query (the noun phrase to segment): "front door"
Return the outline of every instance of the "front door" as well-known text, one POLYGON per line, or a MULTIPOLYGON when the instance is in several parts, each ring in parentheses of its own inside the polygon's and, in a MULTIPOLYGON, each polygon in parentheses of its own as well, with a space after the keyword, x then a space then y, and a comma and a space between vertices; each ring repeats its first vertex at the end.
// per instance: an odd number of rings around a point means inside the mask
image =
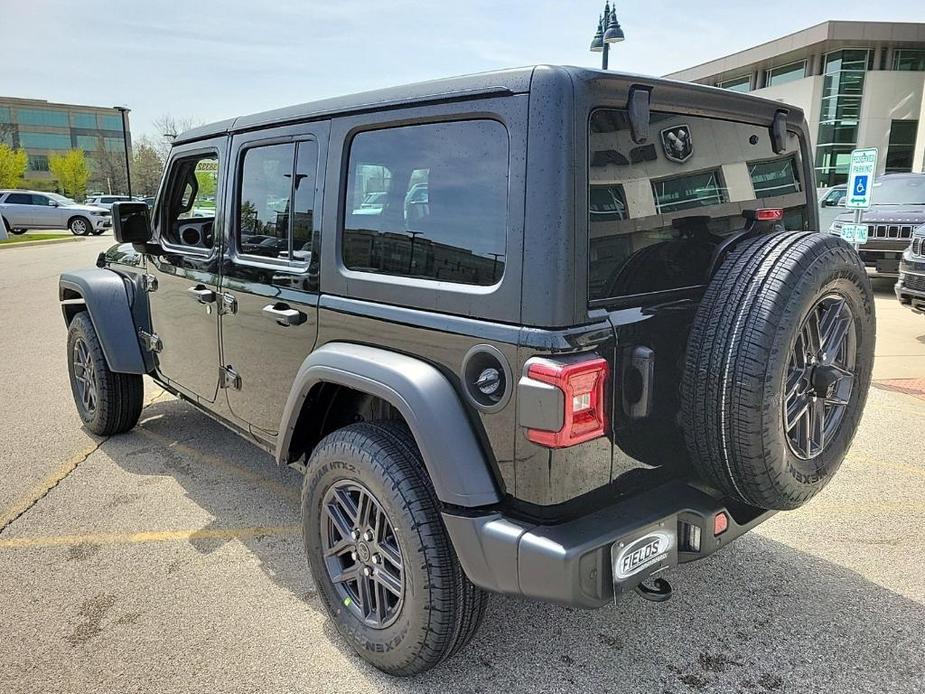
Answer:
POLYGON ((148 273, 153 276, 155 287, 149 294, 152 330, 159 343, 156 359, 159 375, 183 392, 205 402, 214 402, 218 388, 220 367, 218 326, 219 312, 223 306, 219 288, 219 272, 221 260, 221 194, 224 177, 225 138, 217 138, 208 142, 174 148, 154 217, 155 235, 164 252, 149 257, 148 273))
POLYGON ((317 330, 320 211, 324 150, 327 139, 327 123, 316 123, 277 129, 268 133, 236 135, 232 142, 232 160, 239 179, 226 193, 230 212, 221 291, 233 299, 235 311, 222 314, 223 365, 235 375, 235 385, 227 390, 229 405, 234 415, 248 423, 255 435, 270 438, 277 434, 284 405, 299 368, 314 346, 317 330))

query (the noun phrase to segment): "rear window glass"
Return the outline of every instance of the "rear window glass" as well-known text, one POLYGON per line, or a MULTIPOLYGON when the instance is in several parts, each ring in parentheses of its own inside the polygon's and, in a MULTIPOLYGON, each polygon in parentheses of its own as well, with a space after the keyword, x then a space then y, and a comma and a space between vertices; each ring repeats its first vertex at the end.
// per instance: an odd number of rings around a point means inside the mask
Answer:
POLYGON ((350 150, 343 231, 343 261, 350 270, 476 285, 493 285, 501 279, 505 263, 508 197, 508 135, 503 125, 491 119, 419 125, 363 132, 354 137, 350 150))
POLYGON ((743 211, 777 207, 785 210, 781 226, 787 229, 806 229, 806 196, 798 135, 789 132, 786 152, 777 155, 772 151, 768 127, 716 119, 659 112, 651 113, 649 143, 638 145, 632 141, 625 110, 599 109, 591 114, 589 140, 589 298, 594 300, 703 285, 714 247, 731 233, 746 227, 743 211))

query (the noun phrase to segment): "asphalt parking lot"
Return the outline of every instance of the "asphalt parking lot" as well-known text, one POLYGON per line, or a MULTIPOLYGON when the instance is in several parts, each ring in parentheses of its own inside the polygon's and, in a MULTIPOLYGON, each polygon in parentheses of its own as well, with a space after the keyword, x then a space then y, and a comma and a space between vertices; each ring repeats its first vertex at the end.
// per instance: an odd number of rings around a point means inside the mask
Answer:
POLYGON ((631 597, 613 607, 587 612, 493 596, 482 628, 468 649, 436 671, 410 680, 394 680, 367 666, 342 642, 325 614, 304 563, 298 524, 299 474, 273 465, 271 458, 190 407, 147 384, 147 405, 136 430, 105 441, 83 432, 70 398, 65 361, 65 328, 57 302, 57 275, 65 269, 88 265, 113 241, 110 235, 71 243, 0 249, 0 623, 0 692, 409 692, 915 692, 925 690, 925 320, 898 306, 887 283, 877 282, 878 344, 875 380, 858 437, 839 475, 822 494, 801 510, 778 515, 723 552, 672 573, 675 598, 659 606, 631 597))

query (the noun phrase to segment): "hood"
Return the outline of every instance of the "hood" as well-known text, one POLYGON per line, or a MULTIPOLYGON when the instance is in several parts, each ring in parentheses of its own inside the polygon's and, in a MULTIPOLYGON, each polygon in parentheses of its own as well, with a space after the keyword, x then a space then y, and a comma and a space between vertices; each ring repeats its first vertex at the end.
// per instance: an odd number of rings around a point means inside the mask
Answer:
POLYGON ((111 214, 111 211, 99 206, 78 204, 71 205, 65 205, 61 207, 71 210, 76 210, 86 212, 93 212, 98 213, 111 214))
MULTIPOLYGON (((925 224, 925 205, 884 205, 880 206, 874 205, 869 209, 862 212, 861 221, 866 223, 889 224, 925 224)), ((841 212, 834 220, 839 223, 851 223, 854 219, 854 211, 841 212)))

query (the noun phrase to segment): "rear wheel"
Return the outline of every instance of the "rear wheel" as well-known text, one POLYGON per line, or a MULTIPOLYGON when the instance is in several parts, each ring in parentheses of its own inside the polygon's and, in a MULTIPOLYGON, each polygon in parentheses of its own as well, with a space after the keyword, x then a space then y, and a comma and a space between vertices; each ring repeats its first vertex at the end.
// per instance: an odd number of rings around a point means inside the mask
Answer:
POLYGON ((443 527, 434 492, 413 440, 401 423, 356 423, 334 432, 319 443, 309 461, 302 494, 302 512, 304 540, 309 565, 319 591, 340 633, 365 660, 391 675, 411 675, 428 670, 455 653, 469 641, 481 622, 487 595, 471 583, 464 574, 443 527))
POLYGON ((74 217, 69 222, 68 228, 75 236, 84 236, 88 234, 92 228, 88 220, 83 217, 74 217))
POLYGON ((98 338, 87 312, 80 312, 71 321, 68 333, 68 367, 73 397, 82 421, 88 430, 97 435, 107 436, 128 431, 136 424, 141 412, 143 403, 143 381, 141 375, 135 374, 114 373, 109 369, 98 338))
POLYGON ((692 462, 706 480, 724 492, 756 507, 785 510, 799 507, 821 490, 838 469, 854 436, 866 401, 872 370, 875 330, 873 295, 867 274, 855 250, 837 237, 815 233, 781 233, 743 242, 726 260, 712 280, 699 307, 690 332, 682 390, 682 425, 692 462))

